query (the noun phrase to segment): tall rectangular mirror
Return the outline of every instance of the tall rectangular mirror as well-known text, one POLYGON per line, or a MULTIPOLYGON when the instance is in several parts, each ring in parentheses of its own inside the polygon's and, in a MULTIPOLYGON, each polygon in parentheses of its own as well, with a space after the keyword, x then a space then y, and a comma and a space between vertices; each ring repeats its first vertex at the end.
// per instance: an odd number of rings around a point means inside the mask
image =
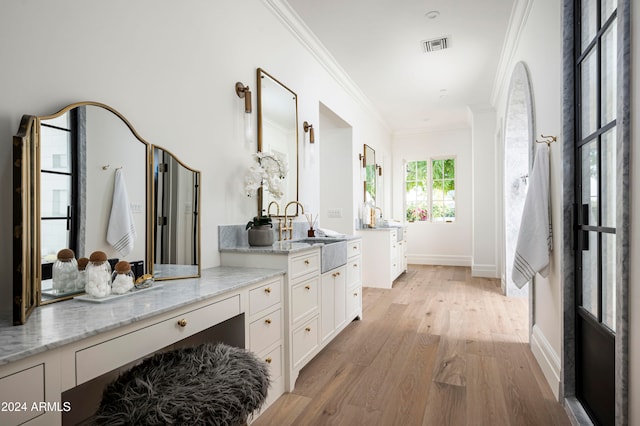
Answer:
POLYGON ((257 73, 258 113, 258 152, 268 152, 280 154, 281 158, 285 159, 288 169, 284 184, 284 195, 278 199, 267 192, 260 189, 258 199, 258 214, 266 214, 270 203, 274 201, 280 204, 298 200, 298 138, 297 95, 283 84, 259 67, 257 73))

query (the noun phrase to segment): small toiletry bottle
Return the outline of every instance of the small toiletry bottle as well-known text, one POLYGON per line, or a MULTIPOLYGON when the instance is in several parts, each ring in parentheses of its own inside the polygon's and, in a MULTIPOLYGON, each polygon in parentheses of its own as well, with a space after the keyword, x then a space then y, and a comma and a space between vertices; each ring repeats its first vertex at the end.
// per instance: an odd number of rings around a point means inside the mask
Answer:
POLYGON ((90 259, 84 257, 77 259, 78 273, 78 278, 76 284, 76 290, 84 290, 86 285, 86 267, 90 259))
POLYGON ((131 266, 129 262, 125 261, 120 261, 114 266, 114 271, 112 275, 112 280, 111 289, 113 294, 123 294, 129 292, 134 286, 134 275, 131 270, 131 266))
POLYGON ((57 254, 57 258, 53 265, 52 276, 52 282, 53 288, 56 293, 62 293, 74 291, 76 289, 78 274, 77 261, 76 261, 74 252, 70 249, 62 249, 57 254))
POLYGON ((105 297, 111 294, 111 267, 104 252, 100 251, 96 251, 90 255, 89 262, 85 268, 86 280, 85 292, 90 295, 99 298, 105 297))

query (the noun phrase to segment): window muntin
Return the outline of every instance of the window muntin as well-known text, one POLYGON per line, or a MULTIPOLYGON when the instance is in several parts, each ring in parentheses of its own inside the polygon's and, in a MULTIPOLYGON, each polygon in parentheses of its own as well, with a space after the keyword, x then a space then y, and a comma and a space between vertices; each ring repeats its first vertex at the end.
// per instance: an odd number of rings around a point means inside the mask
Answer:
POLYGON ((440 222, 454 222, 456 215, 455 193, 456 183, 456 175, 455 158, 450 157, 407 162, 405 169, 405 213, 407 222, 425 221, 440 222))

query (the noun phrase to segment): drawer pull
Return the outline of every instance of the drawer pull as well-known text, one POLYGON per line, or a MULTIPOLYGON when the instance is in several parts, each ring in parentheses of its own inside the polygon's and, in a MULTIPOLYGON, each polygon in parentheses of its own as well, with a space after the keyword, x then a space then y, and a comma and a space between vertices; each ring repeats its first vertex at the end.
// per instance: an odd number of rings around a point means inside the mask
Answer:
POLYGON ((311 262, 307 259, 305 259, 304 262, 305 265, 309 265, 310 263, 311 262))
POLYGON ((269 318, 268 318, 264 320, 265 324, 271 324, 272 322, 273 321, 269 318))
POLYGON ((353 246, 353 250, 356 251, 357 251, 357 246, 353 246))
POLYGON ((186 327, 187 323, 187 320, 183 318, 183 319, 178 320, 177 324, 181 327, 186 327))
POLYGON ((356 268, 358 267, 358 264, 353 264, 353 267, 356 268))
POLYGON ((267 357, 265 360, 266 363, 270 364, 272 363, 272 359, 271 357, 267 357))
POLYGON ((357 294, 359 293, 355 292, 352 294, 357 297, 359 295, 357 294))
POLYGON ((303 287, 307 290, 310 290, 311 288, 311 286, 309 285, 305 285, 305 287, 303 287))
POLYGON ((310 327, 306 327, 305 330, 307 332, 311 332, 311 328, 310 327))
POLYGON ((272 288, 268 287, 264 289, 264 292, 268 294, 271 293, 271 289, 272 288))

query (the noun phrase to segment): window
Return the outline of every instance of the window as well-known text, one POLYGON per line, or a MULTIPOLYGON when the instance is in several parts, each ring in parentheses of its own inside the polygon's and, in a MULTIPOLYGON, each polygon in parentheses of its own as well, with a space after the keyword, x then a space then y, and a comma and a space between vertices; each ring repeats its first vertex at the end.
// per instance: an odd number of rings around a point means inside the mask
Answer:
POLYGON ((415 161, 406 163, 405 176, 405 190, 406 220, 410 222, 421 221, 444 222, 453 222, 456 216, 455 199, 455 158, 441 158, 428 161, 415 161))

